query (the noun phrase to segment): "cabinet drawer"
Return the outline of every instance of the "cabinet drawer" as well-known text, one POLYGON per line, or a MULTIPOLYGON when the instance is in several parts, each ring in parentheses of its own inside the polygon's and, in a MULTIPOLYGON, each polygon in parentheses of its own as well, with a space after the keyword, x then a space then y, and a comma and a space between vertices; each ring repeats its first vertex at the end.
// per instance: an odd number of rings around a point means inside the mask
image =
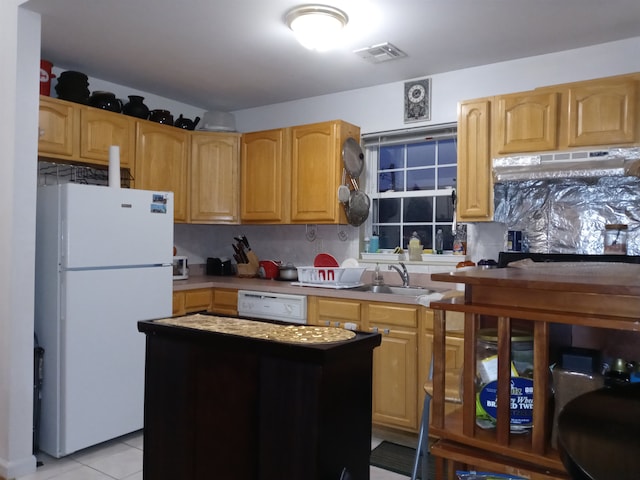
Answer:
POLYGON ((318 310, 320 318, 339 318, 344 320, 358 322, 360 319, 360 302, 355 302, 330 299, 318 299, 318 310))
POLYGON ((201 310, 208 310, 210 307, 212 298, 212 294, 211 290, 207 289, 197 289, 199 290, 187 291, 185 293, 185 309, 187 312, 201 310))
POLYGON ((371 303, 368 307, 368 321, 371 323, 379 323, 402 326, 412 328, 417 328, 417 307, 412 307, 402 306, 394 304, 379 304, 371 303))

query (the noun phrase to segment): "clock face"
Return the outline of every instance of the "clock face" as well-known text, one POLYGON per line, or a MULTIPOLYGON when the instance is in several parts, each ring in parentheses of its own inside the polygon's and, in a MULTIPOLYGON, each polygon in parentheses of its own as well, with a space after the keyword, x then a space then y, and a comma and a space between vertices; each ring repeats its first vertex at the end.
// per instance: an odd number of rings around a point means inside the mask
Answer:
POLYGON ((419 103, 423 101, 425 97, 426 93, 424 85, 419 84, 415 84, 410 87, 407 94, 408 96, 408 100, 413 103, 419 103))
POLYGON ((405 82, 404 89, 405 94, 404 103, 404 117, 405 123, 410 122, 422 121, 430 119, 430 79, 423 79, 409 82, 405 82))

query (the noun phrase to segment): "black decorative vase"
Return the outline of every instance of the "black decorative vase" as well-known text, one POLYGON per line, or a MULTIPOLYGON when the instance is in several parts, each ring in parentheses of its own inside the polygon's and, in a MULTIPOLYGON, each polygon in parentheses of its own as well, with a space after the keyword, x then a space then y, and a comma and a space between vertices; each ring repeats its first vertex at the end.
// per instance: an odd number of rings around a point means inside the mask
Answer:
POLYGON ((129 100, 130 101, 123 106, 123 113, 127 115, 132 116, 143 119, 148 119, 149 115, 149 108, 143 103, 144 97, 135 95, 128 96, 129 100))

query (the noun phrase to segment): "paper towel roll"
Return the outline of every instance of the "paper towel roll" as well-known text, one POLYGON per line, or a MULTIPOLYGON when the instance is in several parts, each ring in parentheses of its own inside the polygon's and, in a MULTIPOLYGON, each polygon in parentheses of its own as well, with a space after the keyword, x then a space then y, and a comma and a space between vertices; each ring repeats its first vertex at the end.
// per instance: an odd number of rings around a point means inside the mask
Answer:
POLYGON ((109 187, 114 188, 120 188, 121 184, 120 165, 120 151, 119 146, 113 145, 109 147, 109 169, 108 171, 109 187))

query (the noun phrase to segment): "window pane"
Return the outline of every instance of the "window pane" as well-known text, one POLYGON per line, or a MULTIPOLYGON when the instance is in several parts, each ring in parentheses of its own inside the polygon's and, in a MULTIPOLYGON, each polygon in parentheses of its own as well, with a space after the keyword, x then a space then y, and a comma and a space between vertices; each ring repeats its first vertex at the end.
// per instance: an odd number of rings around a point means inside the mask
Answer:
POLYGON ((381 249, 394 249, 399 246, 400 238, 400 226, 381 226, 379 229, 379 244, 381 249))
POLYGON ((411 144, 407 146, 407 167, 414 167, 435 165, 436 161, 436 142, 424 142, 426 143, 411 144))
POLYGON ((394 199, 382 199, 374 200, 374 207, 377 207, 377 213, 374 209, 374 219, 377 218, 380 223, 400 223, 401 199, 396 198, 394 199))
POLYGON ((431 190, 435 189, 435 169, 420 169, 416 170, 407 170, 407 191, 424 190, 431 190))
POLYGON ((455 181, 457 173, 457 167, 441 167, 438 171, 438 189, 443 189, 449 187, 456 187, 455 181))
POLYGON ((453 204, 451 196, 447 194, 447 196, 436 197, 436 221, 441 222, 453 222, 453 204))
POLYGON ((378 178, 378 192, 395 191, 404 191, 404 180, 402 171, 388 171, 386 172, 379 173, 378 178))
POLYGON ((438 143, 438 164, 441 165, 450 164, 455 165, 457 162, 457 147, 455 139, 451 139, 447 140, 440 140, 438 143))
POLYGON ((427 223, 432 221, 433 215, 433 202, 432 197, 414 197, 410 198, 405 198, 404 203, 404 222, 416 222, 427 223))
POLYGON ((384 170, 398 168, 404 168, 404 145, 396 145, 394 146, 385 146, 380 148, 379 165, 379 170, 384 170))

